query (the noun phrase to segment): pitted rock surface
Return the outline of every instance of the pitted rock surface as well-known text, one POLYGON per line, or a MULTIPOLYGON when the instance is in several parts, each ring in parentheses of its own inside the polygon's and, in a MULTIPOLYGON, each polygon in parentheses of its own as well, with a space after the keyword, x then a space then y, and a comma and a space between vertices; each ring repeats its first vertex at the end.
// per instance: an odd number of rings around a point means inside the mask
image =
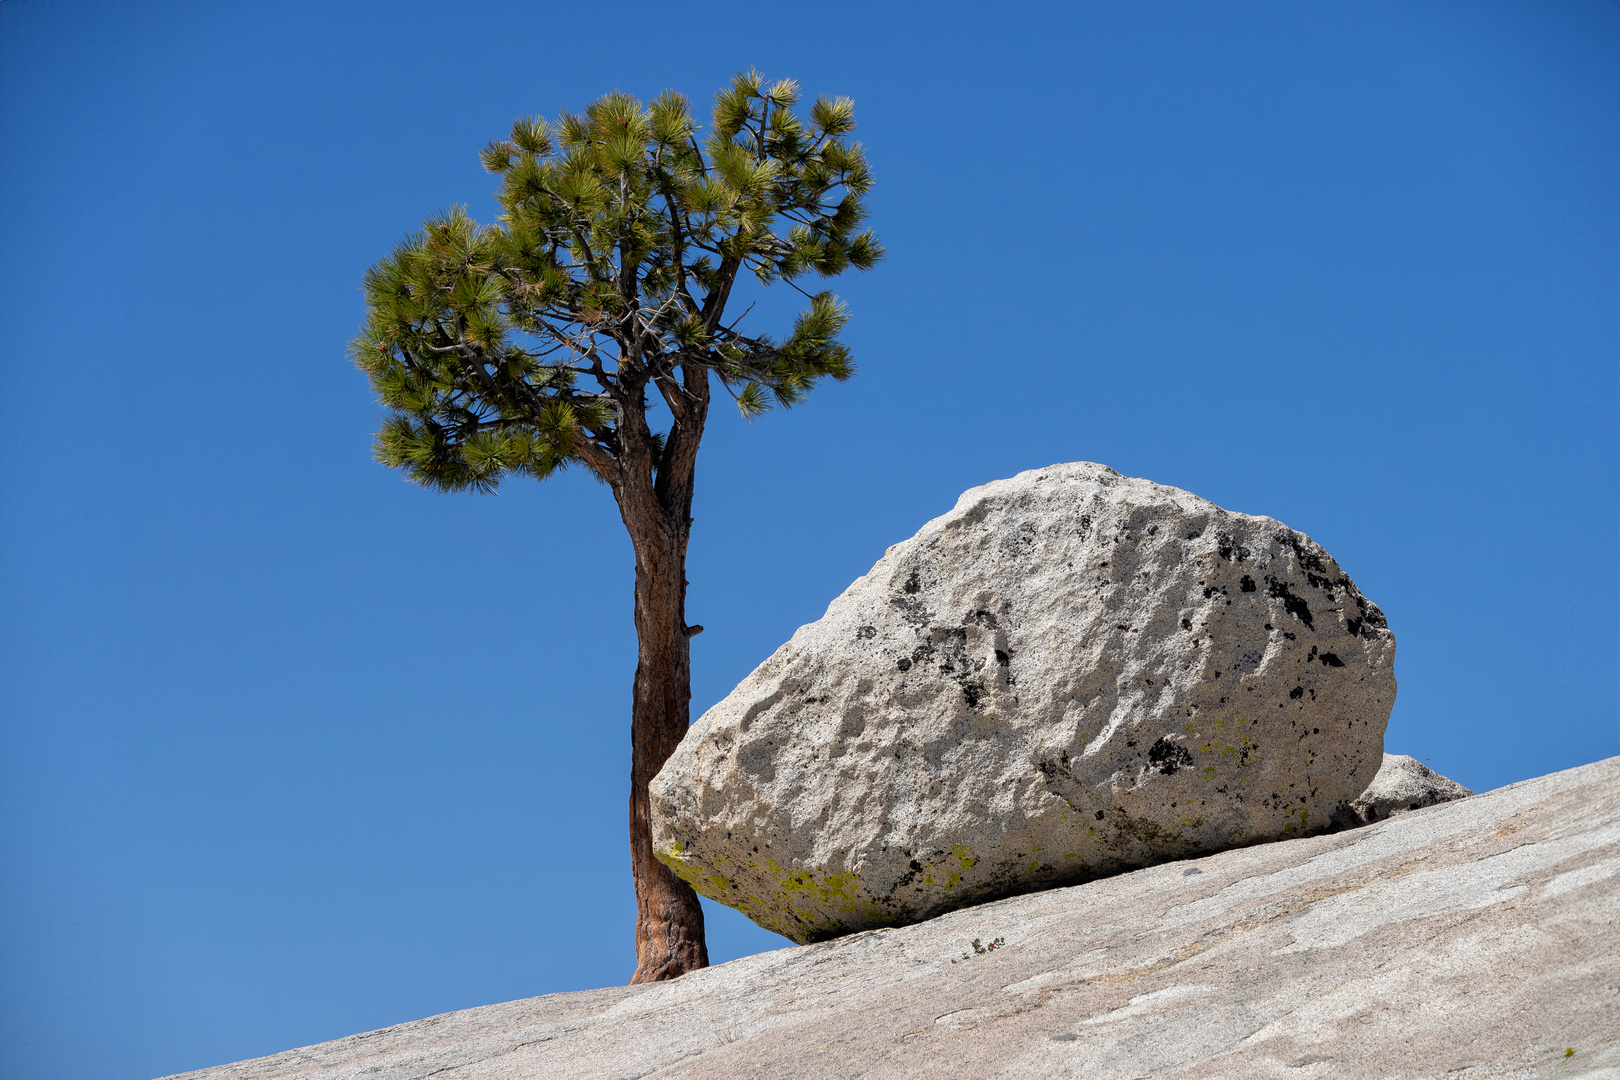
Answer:
POLYGON ((782 1076, 810 1080, 1140 1080, 1613 1080, 1620 1075, 1620 757, 1347 831, 1230 851, 950 913, 926 923, 750 956, 666 982, 559 994, 469 1009, 188 1075, 187 1080, 619 1080, 755 1080, 782 1076), (974 939, 1005 944, 980 954, 974 939))
POLYGON ((1383 616, 1320 545, 1273 519, 1229 512, 1199 497, 1086 462, 1029 471, 967 492, 952 510, 900 544, 698 721, 652 784, 654 843, 660 857, 701 893, 802 944, 872 927, 910 924, 962 906, 1218 850, 1321 831, 1365 789, 1382 761, 1382 735, 1395 697, 1394 640, 1383 616))
POLYGON ((1355 816, 1353 824, 1365 824, 1388 818, 1393 814, 1408 812, 1475 794, 1470 789, 1434 771, 1410 756, 1385 754, 1381 767, 1366 790, 1351 803, 1351 810, 1355 816))

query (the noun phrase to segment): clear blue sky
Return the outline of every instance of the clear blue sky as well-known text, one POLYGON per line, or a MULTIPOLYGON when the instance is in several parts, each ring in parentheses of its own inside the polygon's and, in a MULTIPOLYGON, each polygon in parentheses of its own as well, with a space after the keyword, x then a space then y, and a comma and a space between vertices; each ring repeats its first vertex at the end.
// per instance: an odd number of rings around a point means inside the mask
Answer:
MULTIPOLYGON (((700 101, 747 65, 854 99, 876 177, 873 218, 892 255, 875 273, 839 282, 861 375, 752 426, 722 415, 702 451, 691 567, 696 709, 711 704, 878 558, 971 486, 1057 461, 1093 460, 1299 527, 1325 545, 1390 616, 1401 688, 1386 743, 1479 790, 1620 753, 1617 440, 1620 242, 1620 5, 1611 0, 975 4, 113 3, 7 0, 0 4, 0 508, 0 1074, 11 1080, 133 1080, 267 1053, 466 1006, 625 981, 634 966, 626 831, 631 557, 608 492, 577 475, 484 498, 424 493, 368 459, 377 407, 343 350, 362 318, 361 271, 426 214, 457 202, 494 214, 475 151, 521 113, 555 114, 616 87, 646 97, 672 86, 700 101)), ((721 960, 785 943, 711 905, 711 950, 721 960)), ((754 325, 766 330, 787 308, 767 298, 754 325)))

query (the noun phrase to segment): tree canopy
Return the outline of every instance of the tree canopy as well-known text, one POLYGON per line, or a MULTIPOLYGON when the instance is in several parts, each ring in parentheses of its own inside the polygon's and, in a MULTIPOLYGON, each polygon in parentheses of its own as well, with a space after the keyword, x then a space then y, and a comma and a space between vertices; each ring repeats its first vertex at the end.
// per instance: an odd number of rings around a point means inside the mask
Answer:
POLYGON ((542 478, 577 461, 610 483, 627 463, 627 441, 651 441, 647 466, 657 470, 671 433, 645 429, 646 395, 657 393, 677 423, 693 406, 691 382, 697 370, 713 372, 747 417, 800 402, 818 378, 849 378, 854 366, 838 335, 848 316, 831 292, 806 293, 808 304, 783 338, 747 333, 725 311, 738 275, 746 271, 765 284, 872 267, 884 253, 871 230, 859 231, 871 178, 862 146, 846 138, 855 125, 849 99, 817 99, 804 119, 795 110, 801 91, 791 79, 768 85, 752 71, 717 95, 712 128, 701 141, 686 97, 668 91, 647 105, 617 91, 551 122, 526 116, 480 154, 486 170, 501 176, 499 223, 480 226, 461 207, 433 217, 365 275, 369 319, 351 351, 389 410, 375 441, 378 459, 430 488, 492 490, 510 473, 542 478))

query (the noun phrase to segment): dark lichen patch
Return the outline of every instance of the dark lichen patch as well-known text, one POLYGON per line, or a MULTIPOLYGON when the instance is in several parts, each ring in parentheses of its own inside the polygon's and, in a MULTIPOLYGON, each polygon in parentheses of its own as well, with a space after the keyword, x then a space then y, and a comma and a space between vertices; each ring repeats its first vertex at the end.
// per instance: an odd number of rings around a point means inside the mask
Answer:
POLYGON ((1049 780, 1053 780, 1061 778, 1072 781, 1076 780, 1069 766, 1070 756, 1064 752, 1059 758, 1054 758, 1043 759, 1036 762, 1037 769, 1049 780))
POLYGON ((1183 767, 1193 766, 1193 759, 1190 752, 1183 746, 1169 741, 1168 737, 1162 736, 1149 748, 1148 757, 1150 765, 1163 775, 1170 776, 1183 767))
POLYGON ((1315 545, 1296 532, 1289 530, 1275 534, 1274 538, 1277 542, 1293 551, 1302 568, 1308 571, 1325 572, 1326 566, 1319 551, 1315 545))
POLYGON ((1221 533, 1217 535, 1218 553, 1223 560, 1232 561, 1235 555, 1236 561, 1241 562, 1251 557, 1252 553, 1247 547, 1239 545, 1229 533, 1221 533))
POLYGON ((1314 630, 1314 622, 1307 602, 1292 592, 1289 583, 1283 582, 1268 574, 1265 579, 1267 586, 1267 596, 1283 600, 1285 611, 1290 615, 1298 618, 1309 628, 1314 630))
MULTIPOLYGON (((1387 620, 1379 607, 1360 594, 1358 589, 1353 598, 1368 628, 1387 629, 1387 620)), ((1363 630, 1364 636, 1372 637, 1370 630, 1363 630)))
POLYGON ((975 709, 980 703, 986 691, 984 684, 974 677, 984 666, 984 660, 975 660, 969 653, 967 647, 967 630, 960 628, 941 628, 933 631, 930 636, 931 640, 914 651, 913 658, 921 662, 920 650, 927 648, 930 659, 937 652, 939 659, 938 671, 957 683, 966 704, 975 709))
POLYGON ((933 621, 933 614, 922 601, 920 595, 923 585, 918 570, 912 570, 904 582, 899 593, 891 594, 888 601, 889 606, 899 611, 908 624, 915 630, 922 631, 933 621))

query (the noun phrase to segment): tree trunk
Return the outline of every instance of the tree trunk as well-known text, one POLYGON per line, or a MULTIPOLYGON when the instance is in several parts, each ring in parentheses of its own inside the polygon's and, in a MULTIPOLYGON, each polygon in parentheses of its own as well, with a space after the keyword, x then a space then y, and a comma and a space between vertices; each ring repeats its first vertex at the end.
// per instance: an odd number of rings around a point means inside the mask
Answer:
POLYGON ((634 681, 632 716, 632 761, 629 825, 634 882, 638 911, 636 934, 637 967, 631 984, 671 979, 708 964, 702 911, 696 892, 653 856, 648 785, 686 734, 690 711, 690 637, 684 615, 686 550, 690 527, 690 492, 675 500, 674 515, 650 507, 639 514, 621 506, 636 555, 634 615, 638 641, 638 663, 634 681))

